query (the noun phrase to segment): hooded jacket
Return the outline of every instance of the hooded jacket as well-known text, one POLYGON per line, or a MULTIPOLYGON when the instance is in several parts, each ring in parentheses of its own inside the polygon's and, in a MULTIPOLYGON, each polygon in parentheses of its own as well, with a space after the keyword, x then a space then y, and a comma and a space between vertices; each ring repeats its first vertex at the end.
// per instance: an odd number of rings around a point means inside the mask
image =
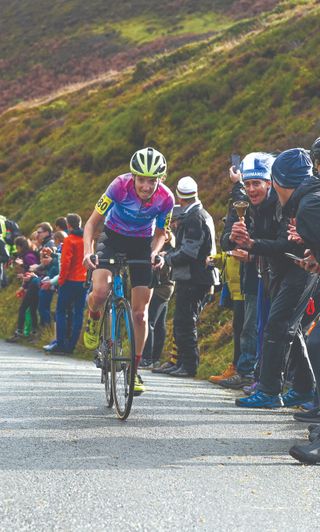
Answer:
POLYGON ((67 281, 71 281, 84 282, 86 278, 86 270, 82 264, 84 251, 83 242, 83 232, 82 228, 77 230, 73 230, 64 240, 61 257, 60 268, 60 272, 58 282, 59 286, 61 286, 67 281))

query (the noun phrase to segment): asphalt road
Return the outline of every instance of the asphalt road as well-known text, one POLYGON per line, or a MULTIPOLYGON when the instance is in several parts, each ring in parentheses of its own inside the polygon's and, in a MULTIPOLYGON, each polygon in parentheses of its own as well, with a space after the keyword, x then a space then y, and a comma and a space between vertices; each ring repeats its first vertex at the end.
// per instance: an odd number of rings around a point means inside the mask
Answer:
POLYGON ((104 405, 104 389, 99 383, 99 372, 91 363, 58 356, 47 356, 38 351, 0 341, 0 531, 73 531, 77 530, 114 531, 291 531, 319 530, 319 469, 315 466, 301 466, 288 455, 288 448, 294 441, 306 438, 305 426, 293 421, 289 410, 252 412, 234 407, 235 394, 203 382, 176 379, 144 372, 148 392, 135 400, 129 420, 121 423, 104 405))

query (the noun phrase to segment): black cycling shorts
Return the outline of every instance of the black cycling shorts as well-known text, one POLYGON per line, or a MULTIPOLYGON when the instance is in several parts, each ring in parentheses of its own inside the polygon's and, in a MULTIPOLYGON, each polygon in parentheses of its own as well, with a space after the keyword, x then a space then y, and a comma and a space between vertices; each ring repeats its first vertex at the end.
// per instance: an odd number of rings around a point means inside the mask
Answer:
MULTIPOLYGON (((116 253, 125 253, 128 260, 149 260, 151 264, 138 264, 134 265, 129 264, 130 280, 132 287, 141 286, 149 286, 152 280, 151 253, 151 245, 152 237, 131 237, 120 234, 106 228, 99 238, 97 244, 96 252, 100 259, 107 259, 114 258, 116 253)), ((113 271, 112 265, 102 265, 101 268, 113 271)))

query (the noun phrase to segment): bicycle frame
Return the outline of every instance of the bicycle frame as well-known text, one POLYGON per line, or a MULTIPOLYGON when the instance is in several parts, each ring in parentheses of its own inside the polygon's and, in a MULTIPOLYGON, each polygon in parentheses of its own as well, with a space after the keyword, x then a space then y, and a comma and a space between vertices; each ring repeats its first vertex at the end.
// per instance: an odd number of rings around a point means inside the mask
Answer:
MULTIPOLYGON (((127 275, 126 271, 122 274, 121 272, 122 266, 119 265, 116 272, 113 277, 113 286, 111 294, 108 296, 111 297, 112 318, 111 323, 112 324, 111 337, 113 342, 115 340, 115 336, 116 330, 115 332, 116 322, 116 303, 117 299, 121 298, 125 298, 125 294, 124 279, 125 277, 125 284, 127 279, 127 275)), ((130 331, 127 314, 126 316, 126 325, 129 333, 130 331)))

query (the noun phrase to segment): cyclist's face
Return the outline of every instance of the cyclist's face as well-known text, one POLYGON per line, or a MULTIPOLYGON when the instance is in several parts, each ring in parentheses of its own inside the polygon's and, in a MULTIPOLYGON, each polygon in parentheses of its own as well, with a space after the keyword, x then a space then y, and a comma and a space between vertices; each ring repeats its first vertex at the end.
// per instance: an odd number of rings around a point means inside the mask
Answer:
POLYGON ((134 175, 135 189, 137 194, 140 199, 145 200, 149 199, 153 195, 157 188, 158 184, 158 179, 153 178, 149 177, 145 177, 136 175, 135 177, 134 175))
POLYGON ((244 185, 245 189, 250 201, 254 205, 258 205, 264 201, 267 196, 268 191, 270 187, 270 181, 266 181, 261 179, 249 179, 244 181, 244 185))

